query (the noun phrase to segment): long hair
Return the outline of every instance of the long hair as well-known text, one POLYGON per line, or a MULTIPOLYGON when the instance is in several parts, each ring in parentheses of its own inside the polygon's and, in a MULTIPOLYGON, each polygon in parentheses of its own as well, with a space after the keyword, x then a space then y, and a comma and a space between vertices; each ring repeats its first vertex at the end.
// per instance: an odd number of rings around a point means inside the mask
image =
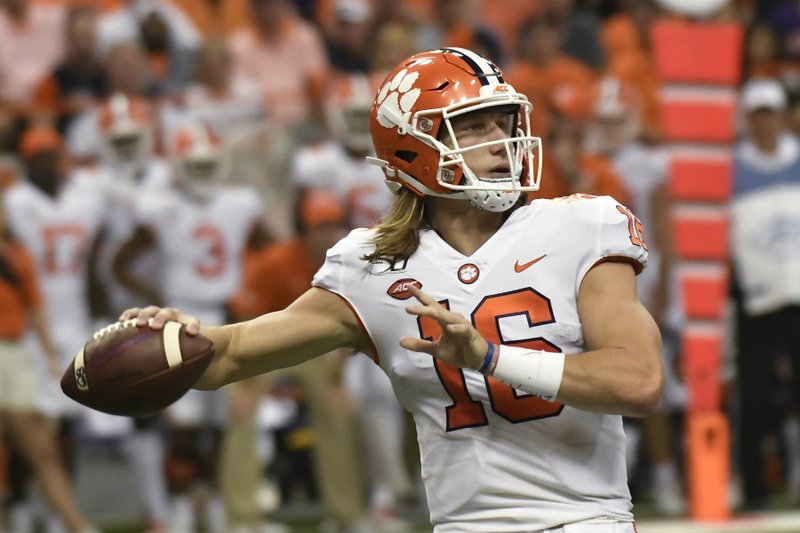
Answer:
POLYGON ((375 246, 374 252, 361 257, 365 260, 371 262, 381 257, 390 257, 400 259, 406 259, 412 255, 418 247, 420 241, 419 230, 427 225, 424 215, 424 199, 406 188, 402 188, 398 193, 390 210, 376 225, 376 232, 372 242, 375 246))
MULTIPOLYGON (((425 215, 425 200, 405 187, 399 191, 389 212, 375 225, 376 233, 371 242, 376 247, 372 253, 364 255, 361 259, 371 262, 381 258, 408 259, 418 248, 420 241, 420 230, 428 226, 428 221, 425 215)), ((514 205, 504 213, 504 221, 514 211, 527 203, 527 194, 523 193, 514 205)))

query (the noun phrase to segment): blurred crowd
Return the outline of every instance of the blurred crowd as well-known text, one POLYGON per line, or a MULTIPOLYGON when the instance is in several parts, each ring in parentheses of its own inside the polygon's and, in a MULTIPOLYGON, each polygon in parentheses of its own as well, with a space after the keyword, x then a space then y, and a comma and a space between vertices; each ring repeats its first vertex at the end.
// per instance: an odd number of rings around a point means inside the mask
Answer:
MULTIPOLYGON (((414 458, 414 429, 395 402, 388 380, 364 354, 335 353, 288 371, 207 394, 193 391, 160 416, 126 420, 79 409, 57 390, 61 372, 95 330, 112 321, 127 307, 149 304, 174 306, 213 325, 283 309, 306 289, 329 248, 350 229, 374 224, 393 202, 379 169, 364 161, 372 153, 367 121, 374 94, 387 72, 412 52, 446 46, 471 48, 498 63, 508 82, 534 102, 533 131, 543 139, 541 198, 582 194, 611 195, 631 209, 646 229, 651 264, 639 278, 639 295, 662 328, 667 385, 661 409, 648 419, 627 421, 629 472, 635 502, 650 500, 660 514, 686 513, 681 430, 686 394, 680 378, 680 334, 685 322, 676 289, 668 188, 671 155, 664 144, 659 82, 648 32, 655 22, 678 15, 644 0, 0 0, 0 432, 0 532, 29 533, 38 521, 50 532, 95 532, 70 487, 75 451, 87 444, 116 447, 130 465, 140 488, 142 530, 150 532, 231 531, 286 531, 268 513, 297 498, 323 502, 326 531, 404 531, 404 510, 424 505, 414 458), (30 504, 33 478, 50 512, 35 517, 30 504)), ((745 250, 753 237, 741 206, 732 215, 734 329, 732 354, 741 375, 754 376, 747 392, 733 376, 726 408, 748 439, 734 450, 733 505, 758 510, 780 494, 800 506, 800 425, 797 420, 800 339, 784 335, 798 330, 800 288, 766 302, 751 290, 769 274, 745 250), (777 339, 762 357, 763 337, 777 339)), ((731 2, 714 17, 743 25, 742 106, 733 206, 748 204, 758 173, 782 172, 775 182, 785 188, 800 183, 796 135, 800 132, 800 5, 794 0, 731 2)), ((783 208, 777 248, 800 228, 800 201, 783 208)))

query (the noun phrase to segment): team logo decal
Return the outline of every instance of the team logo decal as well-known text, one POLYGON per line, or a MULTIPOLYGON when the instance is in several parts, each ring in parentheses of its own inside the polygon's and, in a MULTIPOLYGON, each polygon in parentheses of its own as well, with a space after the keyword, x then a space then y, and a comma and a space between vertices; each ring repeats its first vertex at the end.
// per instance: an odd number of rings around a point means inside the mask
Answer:
POLYGON ((409 73, 407 69, 403 69, 398 73, 380 89, 376 102, 379 106, 377 115, 378 121, 383 127, 392 128, 398 125, 397 121, 401 118, 404 123, 409 123, 412 108, 421 94, 421 89, 412 87, 419 77, 419 72, 409 73))
POLYGON ((468 284, 472 284, 478 279, 480 272, 477 266, 471 263, 468 263, 461 266, 458 271, 458 279, 463 283, 468 284))
POLYGON ((422 285, 420 282, 412 278, 404 278, 394 282, 387 290, 387 294, 393 298, 400 300, 404 300, 409 299, 412 295, 408 287, 414 286, 421 289, 422 285))

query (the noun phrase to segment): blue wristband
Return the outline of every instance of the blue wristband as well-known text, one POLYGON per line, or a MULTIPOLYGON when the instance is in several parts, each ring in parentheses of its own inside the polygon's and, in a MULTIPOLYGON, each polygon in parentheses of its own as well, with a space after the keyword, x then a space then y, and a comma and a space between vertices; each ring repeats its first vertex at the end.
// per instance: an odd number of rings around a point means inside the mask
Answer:
POLYGON ((494 344, 487 340, 488 349, 482 366, 479 371, 484 374, 490 366, 494 356, 495 348, 494 344))

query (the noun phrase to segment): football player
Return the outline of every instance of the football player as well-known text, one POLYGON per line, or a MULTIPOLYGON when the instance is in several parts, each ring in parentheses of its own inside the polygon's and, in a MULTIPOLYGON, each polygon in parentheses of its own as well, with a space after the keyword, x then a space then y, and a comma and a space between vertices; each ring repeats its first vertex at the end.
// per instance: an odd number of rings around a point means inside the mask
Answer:
POLYGON ((285 309, 242 323, 200 329, 198 319, 171 308, 128 309, 122 316, 159 330, 168 318, 183 321, 189 331, 205 333, 216 344, 216 357, 195 387, 213 389, 230 382, 299 363, 344 346, 370 354, 390 378, 398 398, 415 419, 431 522, 436 532, 531 531, 553 528, 566 532, 635 532, 625 465, 625 446, 621 415, 644 416, 655 410, 663 389, 659 330, 636 296, 635 274, 646 264, 647 250, 637 218, 614 198, 579 196, 526 203, 524 196, 539 187, 540 140, 530 134, 530 102, 506 83, 501 71, 484 57, 466 49, 446 48, 414 55, 397 66, 378 91, 369 122, 378 162, 397 195, 391 211, 374 229, 355 230, 330 250, 310 289, 285 309))
MULTIPOLYGON (((221 142, 203 123, 193 122, 176 129, 170 146, 175 180, 174 186, 164 190, 144 192, 137 198, 137 227, 115 256, 113 266, 117 278, 131 292, 169 305, 192 309, 194 314, 211 324, 223 324, 226 314, 226 304, 240 285, 243 254, 249 249, 257 249, 267 240, 260 198, 252 188, 229 182, 227 162, 221 142), (139 258, 153 251, 158 254, 163 273, 154 289, 151 278, 143 276, 133 268, 139 258)), ((173 459, 188 459, 189 468, 204 472, 211 471, 208 455, 196 449, 199 433, 211 428, 215 434, 224 420, 223 396, 219 394, 191 391, 167 411, 173 429, 171 433, 173 459)), ((189 476, 177 489, 172 516, 173 526, 181 530, 193 527, 194 516, 188 492, 195 476, 189 476)), ((223 531, 221 504, 217 498, 209 508, 212 529, 223 531)), ((185 464, 173 460, 172 465, 185 464)))
MULTIPOLYGON (((69 177, 63 155, 63 141, 52 127, 35 125, 29 128, 21 138, 20 151, 27 180, 19 180, 6 191, 3 199, 10 236, 30 252, 41 290, 43 303, 40 321, 48 324, 52 339, 39 335, 40 346, 25 348, 42 353, 53 354, 59 362, 45 365, 42 357, 35 359, 34 371, 35 405, 29 405, 37 414, 29 413, 27 428, 18 419, 12 428, 19 431, 25 428, 25 438, 21 439, 26 457, 31 459, 48 499, 69 531, 87 531, 88 526, 74 499, 67 475, 61 462, 56 435, 52 433, 51 421, 40 417, 61 418, 68 431, 83 412, 83 408, 65 397, 59 389, 57 367, 64 368, 83 345, 91 331, 91 313, 88 299, 93 253, 104 215, 102 196, 86 183, 69 177)), ((58 519, 51 517, 49 527, 53 530, 61 527, 58 519)))

